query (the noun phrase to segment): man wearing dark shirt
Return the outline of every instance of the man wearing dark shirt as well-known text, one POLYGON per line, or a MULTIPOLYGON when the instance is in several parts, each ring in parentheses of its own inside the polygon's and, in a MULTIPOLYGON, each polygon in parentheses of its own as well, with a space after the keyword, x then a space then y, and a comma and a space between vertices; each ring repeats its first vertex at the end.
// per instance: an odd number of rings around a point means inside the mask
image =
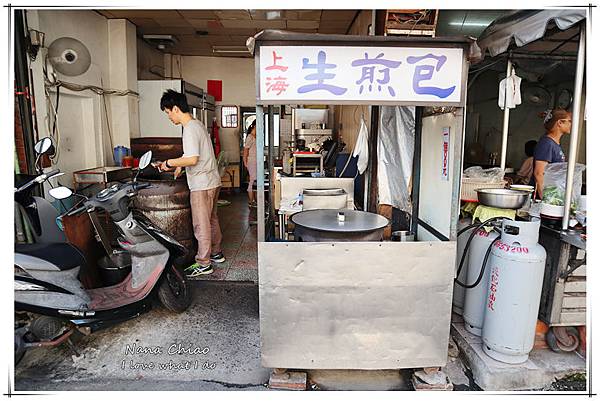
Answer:
POLYGON ((546 115, 544 126, 546 130, 546 134, 539 140, 534 152, 534 170, 531 182, 531 185, 536 186, 536 190, 539 198, 543 198, 544 173, 546 165, 550 163, 566 162, 566 158, 560 146, 560 140, 563 134, 570 134, 572 117, 571 113, 562 109, 554 109, 546 115))

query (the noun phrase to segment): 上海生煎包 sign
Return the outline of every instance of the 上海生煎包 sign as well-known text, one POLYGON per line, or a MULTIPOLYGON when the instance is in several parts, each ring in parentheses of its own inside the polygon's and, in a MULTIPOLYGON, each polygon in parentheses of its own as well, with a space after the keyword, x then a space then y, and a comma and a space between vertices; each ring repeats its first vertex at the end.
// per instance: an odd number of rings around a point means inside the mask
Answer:
POLYGON ((258 100, 263 103, 276 102, 300 103, 309 101, 340 102, 406 103, 457 104, 461 101, 464 68, 463 52, 461 48, 359 47, 311 46, 262 46, 260 50, 259 65, 259 93, 258 100))

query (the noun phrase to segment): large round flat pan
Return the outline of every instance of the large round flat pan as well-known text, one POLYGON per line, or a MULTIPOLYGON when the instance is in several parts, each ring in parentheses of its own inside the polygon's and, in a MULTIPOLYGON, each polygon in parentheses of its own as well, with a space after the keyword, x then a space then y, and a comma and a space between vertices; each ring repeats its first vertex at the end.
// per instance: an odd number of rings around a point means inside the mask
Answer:
POLYGON ((388 224, 388 219, 380 215, 372 213, 353 210, 323 209, 304 211, 293 215, 291 219, 293 223, 314 230, 332 232, 360 232, 371 231, 383 228, 388 224), (338 212, 343 212, 345 216, 345 222, 338 222, 338 212))

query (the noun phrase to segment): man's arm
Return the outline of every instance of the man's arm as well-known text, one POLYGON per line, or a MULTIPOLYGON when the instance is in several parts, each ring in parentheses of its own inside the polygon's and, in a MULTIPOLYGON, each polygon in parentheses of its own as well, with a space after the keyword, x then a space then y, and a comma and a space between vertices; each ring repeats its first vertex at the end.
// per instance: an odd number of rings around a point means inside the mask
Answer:
POLYGON ((184 167, 193 166, 197 164, 200 156, 196 156, 182 157, 184 156, 177 158, 173 159, 169 159, 161 163, 159 167, 163 171, 168 171, 174 168, 179 167, 184 167), (168 166, 166 165, 168 161, 168 166))
POLYGON ((168 162, 169 166, 174 167, 184 167, 193 166, 197 164, 199 159, 199 156, 193 156, 185 157, 184 156, 174 159, 168 159, 168 162))
POLYGON ((535 162, 533 174, 536 182, 538 197, 542 200, 543 196, 544 174, 545 168, 548 163, 547 161, 540 160, 536 160, 535 162))

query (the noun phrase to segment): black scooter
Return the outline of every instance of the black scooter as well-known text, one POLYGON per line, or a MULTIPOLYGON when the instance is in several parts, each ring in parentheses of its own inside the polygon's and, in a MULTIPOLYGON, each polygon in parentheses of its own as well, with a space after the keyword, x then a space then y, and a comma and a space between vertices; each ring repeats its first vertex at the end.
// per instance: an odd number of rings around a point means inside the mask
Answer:
MULTIPOLYGON (((156 294, 163 306, 172 311, 180 313, 186 310, 191 303, 191 290, 183 273, 176 268, 173 262, 187 251, 183 246, 152 223, 140 213, 130 207, 130 199, 136 195, 138 190, 151 185, 146 183, 137 183, 135 178, 131 183, 116 184, 83 201, 81 206, 69 211, 66 215, 76 215, 86 212, 91 213, 96 209, 103 209, 111 216, 121 235, 118 239, 120 249, 119 260, 123 260, 123 253, 131 259, 131 272, 118 284, 100 288, 84 289, 78 277, 79 270, 86 262, 81 252, 71 244, 63 243, 15 244, 14 280, 15 302, 15 364, 21 359, 27 349, 62 344, 77 330, 86 335, 95 331, 138 316, 151 308, 152 295, 156 294)), ((58 187, 51 190, 49 194, 58 199, 64 199, 72 195, 71 189, 58 187)), ((152 152, 148 152, 140 159, 140 171, 149 165, 152 152)))

